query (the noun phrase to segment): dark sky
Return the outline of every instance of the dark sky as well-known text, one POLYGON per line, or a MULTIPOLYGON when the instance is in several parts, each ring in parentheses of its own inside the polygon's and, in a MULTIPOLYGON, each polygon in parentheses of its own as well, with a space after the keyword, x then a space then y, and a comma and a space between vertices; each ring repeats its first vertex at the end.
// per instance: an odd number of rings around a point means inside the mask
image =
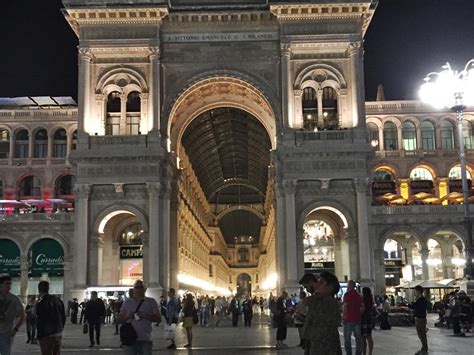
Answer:
MULTIPOLYGON (((474 0, 381 0, 373 21, 366 36, 365 47, 366 92, 367 100, 375 99, 376 87, 381 82, 384 86, 387 99, 409 99, 416 98, 417 88, 427 72, 439 69, 441 65, 448 61, 457 66, 461 66, 469 59, 474 57, 474 0)), ((77 62, 76 53, 77 39, 60 12, 61 0, 0 0, 0 97, 29 96, 77 96, 77 62)))

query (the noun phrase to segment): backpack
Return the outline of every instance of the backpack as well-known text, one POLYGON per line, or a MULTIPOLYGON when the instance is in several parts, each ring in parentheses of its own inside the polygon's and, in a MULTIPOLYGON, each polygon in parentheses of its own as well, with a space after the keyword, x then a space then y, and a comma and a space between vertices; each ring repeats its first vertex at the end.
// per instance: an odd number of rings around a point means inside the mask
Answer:
MULTIPOLYGON (((133 345, 136 341, 138 336, 131 322, 127 322, 123 324, 122 324, 120 328, 120 335, 121 343, 124 345, 129 346, 133 345)), ((141 300, 135 311, 135 313, 137 313, 141 306, 144 301, 144 300, 145 299, 141 300)))

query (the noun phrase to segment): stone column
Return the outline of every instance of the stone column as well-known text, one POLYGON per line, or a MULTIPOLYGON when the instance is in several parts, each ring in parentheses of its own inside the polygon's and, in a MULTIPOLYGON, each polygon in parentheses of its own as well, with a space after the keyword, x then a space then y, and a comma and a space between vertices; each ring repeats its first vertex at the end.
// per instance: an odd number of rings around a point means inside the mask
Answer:
POLYGON ((429 256, 429 250, 427 249, 423 249, 420 251, 422 262, 423 279, 425 280, 429 280, 429 271, 428 267, 427 260, 429 256))
POLYGON ((161 81, 160 48, 158 47, 149 47, 150 54, 149 57, 150 65, 149 88, 149 107, 148 111, 152 114, 148 116, 153 120, 148 124, 148 130, 159 130, 161 122, 161 94, 160 85, 161 81))
POLYGON ((84 292, 87 287, 88 254, 88 246, 89 232, 88 228, 89 222, 89 196, 91 188, 91 185, 87 184, 75 184, 74 191, 76 197, 75 208, 75 214, 76 222, 74 226, 73 257, 73 280, 74 280, 71 292, 71 298, 84 299, 84 292))
POLYGON ((369 208, 367 199, 368 183, 368 179, 363 178, 354 180, 357 194, 357 212, 359 259, 360 281, 363 286, 373 286, 373 277, 371 269, 371 259, 369 235, 368 220, 368 208, 369 208))
POLYGON ((375 282, 375 294, 385 294, 385 275, 384 254, 384 250, 382 249, 378 249, 374 250, 374 260, 375 282))
POLYGON ((71 259, 72 258, 68 257, 64 259, 63 266, 63 296, 62 300, 67 304, 68 299, 69 301, 69 296, 71 293, 71 259))
POLYGON ((323 113, 324 115, 323 109, 323 105, 322 101, 323 95, 323 91, 322 89, 318 89, 316 92, 317 100, 317 124, 316 122, 317 127, 324 127, 325 125, 324 118, 323 113))
POLYGON ((442 262, 443 274, 443 278, 446 279, 452 278, 454 265, 452 264, 453 252, 452 246, 450 244, 446 243, 446 244, 442 246, 442 256, 443 264, 442 262))
MULTIPOLYGON (((87 131, 90 127, 86 126, 86 121, 89 121, 91 119, 90 114, 90 109, 89 105, 90 95, 91 69, 92 54, 91 53, 90 48, 84 47, 80 47, 78 55, 79 62, 78 75, 78 131, 87 131)), ((87 132, 90 133, 94 134, 94 132, 87 132)))
POLYGON ((161 273, 162 286, 167 290, 170 286, 170 251, 171 253, 170 244, 170 217, 170 205, 171 185, 169 181, 165 181, 165 182, 161 184, 160 205, 160 228, 160 236, 161 236, 160 240, 161 244, 160 256, 162 268, 161 273))
POLYGON ((281 288, 286 285, 287 280, 286 271, 287 266, 286 253, 286 245, 285 230, 286 226, 285 219, 285 194, 281 183, 276 183, 275 189, 276 201, 276 239, 275 243, 276 255, 276 269, 278 276, 278 288, 281 288))
POLYGON ((148 120, 148 93, 141 93, 140 95, 139 93, 140 101, 140 105, 141 103, 140 110, 139 131, 139 132, 145 134, 149 131, 148 120))
POLYGON ((54 137, 53 132, 48 131, 47 153, 47 161, 49 165, 50 163, 50 161, 53 156, 53 143, 54 137))
POLYGON ((21 301, 25 304, 27 304, 28 296, 28 278, 29 266, 28 257, 23 255, 20 259, 20 297, 21 301))
POLYGON ((178 244, 179 236, 178 221, 179 215, 178 210, 179 206, 179 202, 177 182, 178 177, 176 177, 175 181, 172 186, 170 200, 170 266, 169 270, 170 280, 170 287, 177 289, 178 285, 177 276, 179 272, 179 248, 178 244))
POLYGON ((10 165, 11 163, 11 159, 16 157, 15 154, 15 142, 16 138, 13 134, 13 130, 12 133, 9 133, 9 153, 8 157, 10 161, 10 165))
POLYGON ((385 150, 384 138, 383 131, 383 125, 381 129, 379 127, 378 132, 379 149, 377 149, 381 151, 385 150))
POLYGON ((294 128, 298 129, 303 128, 304 124, 304 120, 302 106, 302 100, 303 90, 295 90, 293 91, 294 97, 294 128))
POLYGON ((121 107, 120 111, 119 132, 120 135, 127 135, 129 134, 127 124, 127 113, 126 111, 127 97, 123 92, 120 96, 121 107))
POLYGON ((102 279, 103 271, 103 257, 104 239, 103 234, 99 234, 97 237, 97 285, 102 285, 103 283, 103 277, 102 279))
POLYGON ((349 51, 351 62, 351 82, 352 100, 353 122, 353 126, 365 127, 365 99, 364 94, 363 55, 363 46, 361 41, 354 41, 349 46, 349 51))
POLYGON ((289 111, 292 109, 292 104, 290 101, 290 93, 292 92, 291 77, 291 69, 290 65, 291 49, 289 43, 280 43, 281 59, 282 97, 283 127, 292 127, 293 122, 291 120, 293 113, 289 111))
POLYGON ((148 243, 147 248, 144 244, 144 264, 147 264, 144 268, 144 278, 147 283, 148 291, 152 297, 160 297, 162 288, 160 277, 160 273, 162 262, 160 259, 160 232, 159 228, 160 214, 160 202, 159 197, 161 184, 157 182, 149 182, 147 185, 149 200, 149 209, 148 218, 149 222, 148 243))
POLYGON ((285 218, 286 222, 285 227, 286 249, 286 280, 285 287, 291 295, 299 290, 298 279, 298 271, 302 269, 298 267, 297 248, 296 227, 295 204, 295 195, 297 180, 283 180, 283 186, 285 198, 285 218))
POLYGON ((97 112, 96 117, 97 123, 98 121, 97 127, 99 127, 97 132, 100 136, 101 135, 105 134, 106 120, 106 96, 103 94, 97 94, 95 95, 96 103, 96 110, 97 112))

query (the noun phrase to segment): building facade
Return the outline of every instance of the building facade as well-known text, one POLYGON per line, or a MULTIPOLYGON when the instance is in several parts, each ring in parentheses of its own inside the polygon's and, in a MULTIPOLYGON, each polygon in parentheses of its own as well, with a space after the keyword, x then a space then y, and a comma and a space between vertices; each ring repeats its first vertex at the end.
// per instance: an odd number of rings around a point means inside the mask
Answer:
POLYGON ((380 290, 407 278, 458 278, 461 272, 466 232, 459 225, 463 214, 453 193, 459 190, 452 114, 435 112, 415 102, 364 102, 363 37, 377 6, 375 1, 224 1, 152 0, 140 2, 64 0, 64 15, 79 38, 79 87, 77 108, 67 108, 53 98, 28 105, 20 100, 5 100, 1 110, 0 158, 4 213, 0 226, 1 242, 9 245, 16 274, 20 295, 31 294, 28 277, 52 277, 54 267, 40 269, 35 260, 52 246, 33 247, 41 239, 57 241, 62 248, 63 269, 53 277, 63 277, 62 292, 65 296, 82 298, 88 288, 99 287, 112 291, 144 278, 150 294, 157 297, 169 287, 212 293, 265 293, 285 287, 293 293, 298 289, 298 278, 306 271, 332 270, 341 280, 354 279, 380 290), (36 213, 17 213, 33 205, 36 213), (60 190, 74 184, 74 191, 60 190))

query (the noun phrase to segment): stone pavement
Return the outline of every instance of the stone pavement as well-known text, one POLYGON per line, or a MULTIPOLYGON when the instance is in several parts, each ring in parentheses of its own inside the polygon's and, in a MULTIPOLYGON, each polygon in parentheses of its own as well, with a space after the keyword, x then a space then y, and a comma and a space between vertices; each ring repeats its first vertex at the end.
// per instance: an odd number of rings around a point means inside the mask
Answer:
MULTIPOLYGON (((299 342, 296 328, 289 328, 287 343, 290 347, 279 351, 274 347, 276 330, 268 327, 268 316, 255 316, 252 328, 244 328, 242 321, 237 328, 232 328, 229 320, 225 320, 219 329, 212 325, 207 328, 197 326, 193 328, 194 336, 194 346, 193 350, 181 348, 187 342, 184 330, 180 325, 177 330, 177 339, 178 349, 173 352, 164 348, 170 343, 164 339, 163 326, 154 327, 154 354, 167 354, 218 355, 247 354, 252 355, 283 354, 302 355, 303 351, 295 345, 299 342)), ((82 326, 67 324, 63 338, 63 354, 75 354, 79 353, 94 354, 125 354, 119 347, 118 336, 113 335, 115 330, 113 325, 107 325, 102 328, 101 346, 89 349, 88 335, 82 334, 82 326)), ((375 330, 373 334, 375 344, 374 355, 380 354, 387 355, 403 355, 414 354, 420 347, 416 332, 414 327, 393 327, 392 330, 386 331, 375 330)), ((430 316, 428 337, 431 355, 440 355, 455 354, 470 355, 474 354, 474 335, 470 335, 464 338, 454 337, 451 330, 435 328, 433 324, 436 316, 430 316)), ((40 354, 39 346, 27 344, 24 325, 15 340, 14 354, 40 354)), ((342 327, 339 332, 342 336, 342 327)), ((343 346, 343 340, 341 336, 341 343, 343 346)))

